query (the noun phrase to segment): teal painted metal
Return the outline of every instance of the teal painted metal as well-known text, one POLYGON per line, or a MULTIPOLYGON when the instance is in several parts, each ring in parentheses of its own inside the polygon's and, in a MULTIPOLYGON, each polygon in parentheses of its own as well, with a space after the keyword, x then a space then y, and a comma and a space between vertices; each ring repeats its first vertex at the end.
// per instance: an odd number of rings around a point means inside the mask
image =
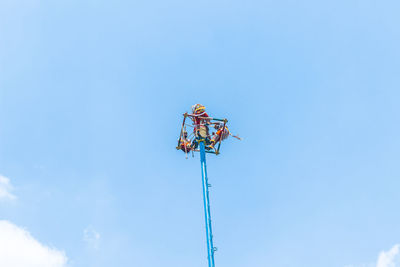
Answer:
POLYGON ((203 194, 204 204, 205 218, 207 241, 208 259, 209 267, 215 267, 214 258, 214 253, 216 249, 214 248, 213 241, 212 229, 211 220, 210 203, 209 198, 209 189, 210 185, 208 182, 206 163, 206 154, 204 140, 200 142, 200 150, 201 168, 202 174, 203 194))
POLYGON ((224 121, 228 121, 225 119, 212 118, 212 120, 224 122, 224 121))

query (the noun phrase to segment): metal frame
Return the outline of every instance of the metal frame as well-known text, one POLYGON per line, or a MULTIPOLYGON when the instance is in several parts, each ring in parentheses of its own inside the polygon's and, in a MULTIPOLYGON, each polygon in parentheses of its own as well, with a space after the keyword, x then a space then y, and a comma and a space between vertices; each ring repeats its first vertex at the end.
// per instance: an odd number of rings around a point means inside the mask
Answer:
MULTIPOLYGON (((190 118, 197 117, 191 114, 185 113, 183 115, 183 120, 179 138, 178 140, 178 144, 176 148, 178 150, 180 150, 180 142, 184 129, 185 126, 188 126, 193 127, 193 126, 185 124, 186 118, 188 117, 192 117, 190 118)), ((228 121, 227 119, 222 119, 210 117, 198 117, 198 118, 207 120, 211 123, 209 124, 218 124, 215 122, 211 122, 214 121, 223 122, 223 134, 225 130, 225 127, 228 121)), ((214 155, 218 155, 220 154, 221 140, 222 142, 221 138, 217 143, 218 143, 218 146, 213 148, 215 148, 215 151, 205 150, 205 153, 216 154, 214 155)), ((192 151, 196 152, 200 152, 200 149, 193 149, 192 151)))

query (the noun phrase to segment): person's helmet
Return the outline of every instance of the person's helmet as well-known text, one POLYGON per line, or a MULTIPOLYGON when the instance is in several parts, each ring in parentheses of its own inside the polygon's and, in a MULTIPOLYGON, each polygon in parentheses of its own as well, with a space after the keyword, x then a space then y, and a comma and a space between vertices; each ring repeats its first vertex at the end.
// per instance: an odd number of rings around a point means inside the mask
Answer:
POLYGON ((195 114, 199 114, 205 111, 205 107, 202 105, 200 104, 196 104, 192 106, 192 112, 195 114))

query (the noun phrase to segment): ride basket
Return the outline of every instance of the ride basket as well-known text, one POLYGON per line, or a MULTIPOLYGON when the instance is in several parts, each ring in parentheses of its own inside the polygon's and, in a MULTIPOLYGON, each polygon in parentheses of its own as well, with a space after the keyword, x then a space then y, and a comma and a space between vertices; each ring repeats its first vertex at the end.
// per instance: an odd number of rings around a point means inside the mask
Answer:
POLYGON ((200 152, 199 148, 199 144, 204 141, 205 152, 217 155, 220 154, 221 143, 231 135, 232 136, 240 140, 240 138, 231 134, 227 126, 228 119, 221 119, 209 117, 203 117, 200 115, 184 113, 183 116, 183 120, 177 146, 176 149, 185 152, 187 159, 187 154, 191 152, 193 156, 195 152, 200 152), (188 135, 187 127, 188 127, 192 130, 188 135), (188 117, 190 119, 190 123, 186 122, 188 117))

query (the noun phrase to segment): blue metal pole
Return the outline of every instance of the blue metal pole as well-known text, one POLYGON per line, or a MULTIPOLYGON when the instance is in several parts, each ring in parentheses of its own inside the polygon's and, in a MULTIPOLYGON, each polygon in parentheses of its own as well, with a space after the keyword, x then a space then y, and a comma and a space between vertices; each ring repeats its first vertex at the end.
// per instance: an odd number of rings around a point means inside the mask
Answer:
POLYGON ((205 217, 206 229, 207 239, 208 259, 209 267, 215 267, 214 260, 214 255, 215 249, 213 245, 213 239, 211 221, 211 217, 209 197, 209 191, 208 189, 210 185, 209 185, 208 181, 206 163, 206 159, 205 146, 204 141, 200 141, 200 151, 201 165, 202 175, 203 193, 204 205, 205 217))

